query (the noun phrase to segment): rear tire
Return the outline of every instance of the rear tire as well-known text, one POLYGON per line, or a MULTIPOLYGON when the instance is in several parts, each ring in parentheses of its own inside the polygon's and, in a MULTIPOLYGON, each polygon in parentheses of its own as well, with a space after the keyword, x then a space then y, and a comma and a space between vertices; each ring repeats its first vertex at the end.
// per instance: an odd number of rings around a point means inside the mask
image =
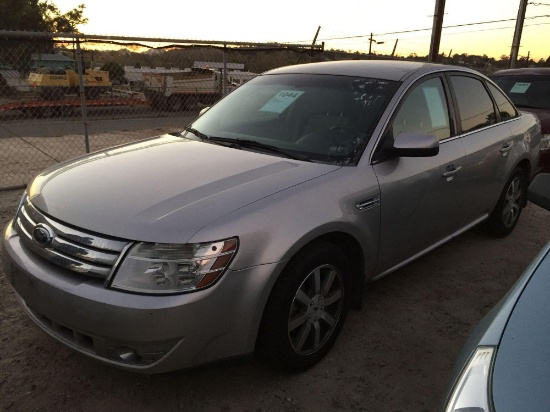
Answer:
POLYGON ((195 111, 199 109, 199 102, 196 97, 192 96, 188 96, 185 103, 185 109, 189 111, 195 111))
POLYGON ((179 96, 173 95, 168 100, 168 107, 169 111, 175 112, 179 112, 183 110, 184 106, 182 100, 179 96))
POLYGON ((491 235, 497 237, 504 237, 511 233, 515 227, 519 219, 522 209, 525 206, 527 185, 524 170, 518 167, 513 172, 507 182, 496 206, 487 221, 485 227, 487 232, 491 235))
POLYGON ((305 370, 320 361, 328 352, 336 341, 345 320, 350 300, 350 270, 345 254, 338 248, 329 242, 319 242, 305 248, 292 258, 274 286, 266 306, 258 339, 258 351, 266 360, 274 366, 293 371, 305 370))

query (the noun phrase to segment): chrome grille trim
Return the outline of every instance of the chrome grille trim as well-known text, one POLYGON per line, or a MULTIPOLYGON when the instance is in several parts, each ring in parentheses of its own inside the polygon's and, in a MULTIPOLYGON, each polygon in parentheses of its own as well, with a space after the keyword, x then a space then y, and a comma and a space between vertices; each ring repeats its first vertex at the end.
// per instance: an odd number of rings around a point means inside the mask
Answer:
POLYGON ((130 243, 89 233, 69 227, 44 215, 30 203, 27 198, 22 207, 15 222, 15 228, 18 232, 23 243, 34 252, 51 262, 74 272, 100 278, 107 279, 120 258, 122 253, 130 243), (33 231, 38 224, 48 225, 55 234, 52 240, 46 247, 38 245, 33 239, 33 231))
POLYGON ((28 214, 29 217, 36 223, 45 223, 55 228, 56 234, 74 242, 93 247, 99 249, 112 251, 120 253, 129 242, 120 241, 107 238, 98 237, 85 232, 74 229, 66 226, 45 216, 40 212, 27 200, 23 206, 23 212, 28 214))

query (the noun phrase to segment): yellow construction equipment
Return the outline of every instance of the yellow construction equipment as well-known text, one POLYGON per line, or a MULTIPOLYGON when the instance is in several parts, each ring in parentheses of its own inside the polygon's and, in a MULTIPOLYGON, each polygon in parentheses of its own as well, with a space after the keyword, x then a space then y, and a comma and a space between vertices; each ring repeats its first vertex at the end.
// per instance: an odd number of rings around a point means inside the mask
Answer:
MULTIPOLYGON (((70 68, 63 69, 59 68, 43 68, 31 70, 28 79, 28 83, 40 94, 43 99, 50 100, 60 100, 67 94, 79 94, 79 80, 78 73, 74 70, 70 68)), ((83 85, 86 98, 91 99, 95 99, 99 97, 101 93, 107 91, 111 88, 112 84, 109 80, 109 75, 108 71, 97 70, 93 69, 86 69, 83 75, 83 85)))

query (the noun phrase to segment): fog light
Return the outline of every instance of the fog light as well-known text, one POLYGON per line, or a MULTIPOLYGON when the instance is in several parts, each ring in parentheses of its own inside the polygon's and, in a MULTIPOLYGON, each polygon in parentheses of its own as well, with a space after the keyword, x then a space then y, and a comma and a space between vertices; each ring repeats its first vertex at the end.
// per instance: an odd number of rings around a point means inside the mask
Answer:
POLYGON ((119 347, 115 348, 115 352, 121 360, 127 363, 138 363, 141 361, 141 357, 138 352, 133 349, 129 347, 121 346, 123 347, 119 347))

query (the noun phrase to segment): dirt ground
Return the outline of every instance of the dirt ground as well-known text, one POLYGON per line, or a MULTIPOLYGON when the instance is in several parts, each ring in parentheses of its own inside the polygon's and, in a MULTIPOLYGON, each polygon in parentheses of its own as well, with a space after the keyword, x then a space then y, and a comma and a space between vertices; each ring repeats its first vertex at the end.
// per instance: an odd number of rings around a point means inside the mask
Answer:
MULTIPOLYGON (((5 277, 0 271, 0 410, 19 411, 252 411, 436 411, 440 409, 455 358, 472 328, 507 291, 550 238, 550 213, 529 203, 515 231, 505 239, 493 239, 475 229, 393 274, 371 285, 365 292, 363 309, 359 312, 351 312, 336 345, 325 359, 305 373, 288 374, 273 370, 253 358, 161 375, 139 375, 105 366, 67 348, 42 332, 23 314, 5 277)), ((13 216, 21 191, 0 192, 0 228, 13 216)))

